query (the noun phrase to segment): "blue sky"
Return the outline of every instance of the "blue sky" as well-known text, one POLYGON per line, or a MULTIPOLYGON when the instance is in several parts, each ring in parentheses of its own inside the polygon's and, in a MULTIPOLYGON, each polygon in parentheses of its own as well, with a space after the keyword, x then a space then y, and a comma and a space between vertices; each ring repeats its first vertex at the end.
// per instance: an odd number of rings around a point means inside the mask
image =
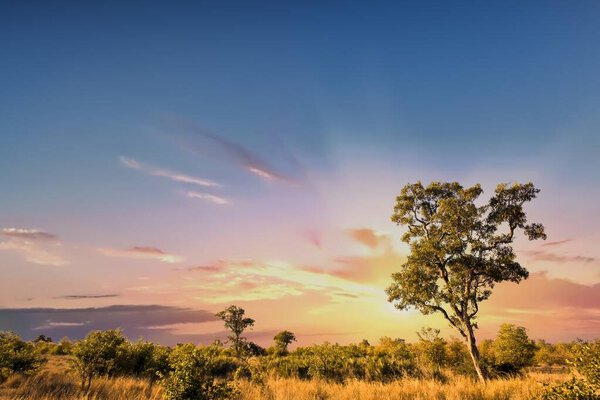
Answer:
MULTIPOLYGON (((55 248, 38 248, 11 241, 0 254, 7 278, 0 304, 9 307, 49 305, 63 307, 74 286, 86 293, 119 293, 118 304, 154 304, 154 298, 139 296, 138 280, 164 280, 170 270, 160 269, 161 256, 150 247, 186 260, 182 266, 250 259, 255 263, 278 261, 295 265, 318 264, 327 270, 335 257, 367 250, 354 248, 344 232, 361 227, 400 236, 388 220, 394 196, 406 182, 440 179, 485 184, 489 192, 498 181, 533 180, 542 190, 539 206, 530 212, 546 224, 554 240, 569 240, 565 254, 592 258, 579 266, 531 263, 533 271, 593 286, 600 278, 595 248, 599 210, 600 5, 597 1, 379 2, 165 2, 66 2, 1 2, 0 7, 0 228, 47 231, 60 238, 55 248), (218 182, 213 188, 181 181, 181 175, 218 182), (31 259, 64 265, 57 269, 43 267, 31 259), (25 282, 27 295, 8 289, 25 282)), ((177 299, 177 284, 171 284, 164 305, 214 309, 200 293, 177 299)), ((277 283, 269 295, 259 291, 248 306, 260 314, 274 293, 297 299, 277 283)), ((114 297, 90 299, 85 306, 115 305, 114 297)))

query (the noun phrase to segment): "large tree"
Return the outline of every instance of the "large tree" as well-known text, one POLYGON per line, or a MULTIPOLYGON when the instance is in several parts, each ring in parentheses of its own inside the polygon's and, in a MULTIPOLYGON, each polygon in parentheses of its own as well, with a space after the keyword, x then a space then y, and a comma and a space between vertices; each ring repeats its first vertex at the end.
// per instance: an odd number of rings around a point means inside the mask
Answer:
POLYGON ((433 182, 426 187, 418 183, 405 185, 396 201, 392 221, 407 228, 401 239, 410 246, 410 253, 398 272, 392 274, 393 282, 387 289, 388 299, 399 309, 415 308, 424 314, 440 313, 460 334, 465 340, 479 379, 484 383, 486 379, 482 369, 474 331, 477 327, 476 320, 480 302, 489 298, 495 284, 505 281, 518 282, 528 277, 528 271, 518 263, 512 245, 516 232, 522 230, 530 240, 546 238, 543 226, 537 223, 528 224, 523 205, 534 199, 539 191, 532 183, 522 184, 499 184, 488 202, 483 204, 477 200, 483 191, 479 184, 465 189, 458 183, 433 182))

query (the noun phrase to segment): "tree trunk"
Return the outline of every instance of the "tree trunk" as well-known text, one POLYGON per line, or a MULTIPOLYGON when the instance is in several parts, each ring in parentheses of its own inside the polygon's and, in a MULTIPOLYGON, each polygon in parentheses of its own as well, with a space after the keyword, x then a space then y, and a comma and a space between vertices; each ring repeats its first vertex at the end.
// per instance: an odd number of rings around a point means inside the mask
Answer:
POLYGON ((467 326, 467 333, 466 337, 467 345, 473 364, 479 380, 482 384, 486 385, 486 378, 481 367, 479 352, 476 343, 475 334, 474 336, 473 328, 470 324, 466 324, 467 326))

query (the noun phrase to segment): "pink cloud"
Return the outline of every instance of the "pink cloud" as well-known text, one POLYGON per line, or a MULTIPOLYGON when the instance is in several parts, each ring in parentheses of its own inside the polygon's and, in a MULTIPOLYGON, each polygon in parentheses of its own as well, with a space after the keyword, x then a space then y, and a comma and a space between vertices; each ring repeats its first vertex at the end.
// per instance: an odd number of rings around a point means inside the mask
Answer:
POLYGON ((59 266, 67 265, 68 261, 62 256, 61 244, 58 240, 58 235, 35 229, 15 228, 5 228, 0 231, 0 235, 8 238, 8 240, 0 243, 0 251, 11 251, 17 253, 28 262, 40 265, 59 266))
POLYGON ((364 228, 360 229, 356 229, 349 231, 352 238, 366 246, 373 249, 381 245, 389 245, 390 240, 388 235, 382 234, 368 228, 364 228))

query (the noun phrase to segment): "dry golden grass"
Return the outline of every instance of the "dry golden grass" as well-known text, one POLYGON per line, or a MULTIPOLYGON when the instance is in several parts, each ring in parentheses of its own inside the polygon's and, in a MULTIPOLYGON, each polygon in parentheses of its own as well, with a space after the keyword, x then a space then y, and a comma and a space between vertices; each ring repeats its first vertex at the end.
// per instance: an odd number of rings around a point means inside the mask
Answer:
MULTIPOLYGON (((550 383, 564 381, 569 375, 558 373, 532 373, 525 377, 491 381, 485 388, 473 380, 463 377, 452 377, 444 384, 433 380, 403 379, 387 384, 370 383, 358 381, 351 381, 345 384, 339 384, 315 381, 303 381, 292 379, 268 379, 263 386, 243 381, 237 382, 241 395, 241 400, 407 400, 527 400, 536 399, 542 388, 542 383, 550 383)), ((148 381, 129 378, 98 378, 94 382, 89 396, 80 393, 78 378, 68 370, 68 357, 51 357, 45 369, 34 377, 12 376, 0 388, 0 400, 161 400, 162 391, 158 385, 151 387, 148 381)))
POLYGON ((93 383, 89 395, 83 394, 75 375, 45 371, 37 375, 29 377, 13 376, 3 384, 0 390, 0 399, 27 400, 140 400, 158 400, 162 398, 160 388, 156 385, 151 387, 147 381, 130 378, 116 378, 112 379, 98 378, 93 383))
POLYGON ((246 383, 239 383, 243 400, 326 400, 423 400, 427 399, 448 400, 531 400, 538 396, 542 387, 542 382, 555 382, 565 380, 565 375, 549 374, 533 374, 526 377, 492 381, 484 387, 472 380, 462 377, 455 378, 444 384, 431 380, 404 379, 388 384, 382 384, 354 381, 344 384, 337 384, 322 382, 309 382, 294 380, 269 380, 264 387, 246 383))

